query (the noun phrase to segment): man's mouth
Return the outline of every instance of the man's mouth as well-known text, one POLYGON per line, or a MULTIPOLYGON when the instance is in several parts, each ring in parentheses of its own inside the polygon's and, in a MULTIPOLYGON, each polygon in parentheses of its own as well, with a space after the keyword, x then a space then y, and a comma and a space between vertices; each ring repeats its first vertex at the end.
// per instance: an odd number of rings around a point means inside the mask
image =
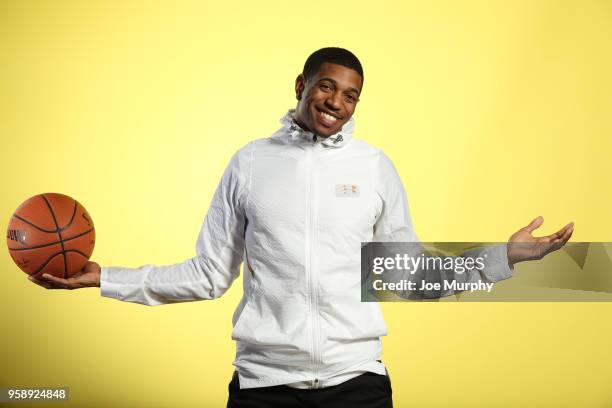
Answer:
POLYGON ((335 115, 317 108, 315 108, 317 112, 317 115, 320 120, 320 121, 324 126, 329 127, 334 126, 340 118, 335 115))

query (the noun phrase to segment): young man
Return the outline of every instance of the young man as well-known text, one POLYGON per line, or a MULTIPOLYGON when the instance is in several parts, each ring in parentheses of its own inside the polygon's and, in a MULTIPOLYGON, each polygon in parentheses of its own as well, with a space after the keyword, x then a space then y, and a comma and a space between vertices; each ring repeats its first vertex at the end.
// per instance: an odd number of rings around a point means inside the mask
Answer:
MULTIPOLYGON (((392 407, 391 384, 381 357, 381 339, 387 332, 378 303, 360 302, 360 243, 371 241, 416 241, 401 180, 387 156, 365 142, 353 139, 354 114, 363 86, 363 71, 359 60, 349 51, 339 48, 323 48, 309 57, 295 84, 297 106, 281 119, 282 127, 269 138, 253 141, 233 155, 216 191, 196 244, 197 256, 184 262, 169 266, 145 266, 134 269, 113 267, 101 268, 91 261, 80 275, 66 280, 48 276, 35 282, 48 288, 74 288, 99 285, 103 296, 149 305, 217 298, 223 294, 237 277, 244 260, 244 295, 234 314, 232 337, 236 342, 235 372, 229 387, 228 407, 392 407)), ((492 282, 510 277, 512 264, 520 261, 538 258, 566 243, 574 229, 572 223, 548 237, 534 238, 530 233, 543 222, 539 218, 513 235, 508 246, 492 252, 489 261, 498 266, 482 274, 481 279, 492 282), (510 246, 515 242, 533 243, 534 250, 510 246)))

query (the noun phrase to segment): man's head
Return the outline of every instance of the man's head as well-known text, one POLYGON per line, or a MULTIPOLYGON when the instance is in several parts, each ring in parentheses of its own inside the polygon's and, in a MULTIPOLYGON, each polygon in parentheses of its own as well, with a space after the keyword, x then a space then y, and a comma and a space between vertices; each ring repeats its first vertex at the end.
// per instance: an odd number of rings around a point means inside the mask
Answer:
POLYGON ((315 52, 307 59, 302 73, 297 77, 295 85, 296 96, 298 100, 295 115, 295 119, 299 125, 320 136, 327 137, 338 132, 354 113, 363 85, 363 71, 360 63, 356 56, 349 51, 341 48, 331 47, 321 49, 315 52))

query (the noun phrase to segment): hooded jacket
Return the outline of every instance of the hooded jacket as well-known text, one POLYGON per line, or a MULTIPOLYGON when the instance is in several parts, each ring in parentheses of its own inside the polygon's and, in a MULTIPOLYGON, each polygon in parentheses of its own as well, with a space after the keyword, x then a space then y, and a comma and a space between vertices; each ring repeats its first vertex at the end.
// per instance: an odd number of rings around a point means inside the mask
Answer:
MULTIPOLYGON (((347 374, 369 371, 385 375, 385 368, 381 362, 381 336, 388 334, 378 303, 361 301, 360 249, 362 241, 417 241, 409 214, 408 203, 400 178, 388 157, 380 150, 362 141, 353 139, 354 119, 350 119, 338 133, 324 139, 300 128, 293 120, 291 110, 280 120, 283 126, 270 137, 253 141, 238 151, 231 159, 216 190, 196 243, 196 256, 181 263, 168 266, 145 265, 139 268, 104 267, 101 276, 101 295, 121 300, 151 305, 219 298, 240 274, 240 266, 244 261, 243 280, 244 294, 234 313, 232 337, 236 342, 236 366, 241 389, 294 383, 311 384, 310 388, 326 387, 342 381, 347 374)), ((505 250, 492 252, 489 261, 505 266, 493 269, 484 279, 494 282, 511 276, 505 250)))

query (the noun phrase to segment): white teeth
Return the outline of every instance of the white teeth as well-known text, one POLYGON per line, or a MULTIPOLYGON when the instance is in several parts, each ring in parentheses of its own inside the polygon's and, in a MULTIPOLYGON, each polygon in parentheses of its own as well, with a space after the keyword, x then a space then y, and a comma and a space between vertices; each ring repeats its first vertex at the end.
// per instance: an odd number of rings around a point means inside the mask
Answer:
POLYGON ((337 118, 324 112, 320 112, 323 117, 328 120, 333 121, 337 120, 337 118))

